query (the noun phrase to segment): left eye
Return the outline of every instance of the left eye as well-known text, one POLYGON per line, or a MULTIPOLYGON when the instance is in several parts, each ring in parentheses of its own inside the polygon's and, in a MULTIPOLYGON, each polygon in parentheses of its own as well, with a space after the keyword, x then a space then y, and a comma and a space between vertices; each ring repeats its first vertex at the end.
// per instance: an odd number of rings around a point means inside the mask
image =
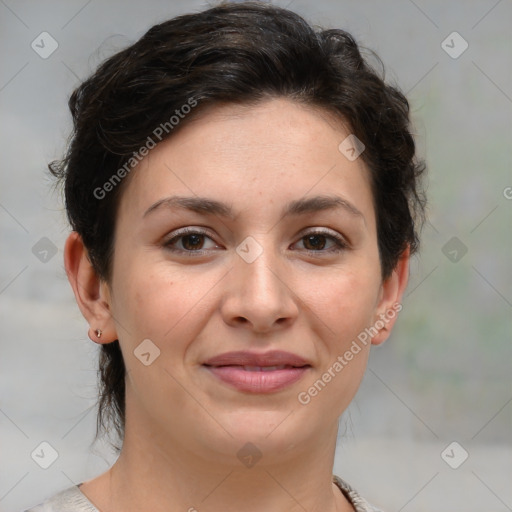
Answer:
POLYGON ((341 237, 335 236, 327 233, 321 232, 314 232, 303 236, 301 239, 305 241, 305 245, 309 245, 313 249, 305 248, 309 252, 338 252, 342 250, 347 248, 347 245, 341 237), (322 251, 325 247, 326 243, 325 240, 331 240, 334 244, 334 248, 329 249, 331 250, 322 251))

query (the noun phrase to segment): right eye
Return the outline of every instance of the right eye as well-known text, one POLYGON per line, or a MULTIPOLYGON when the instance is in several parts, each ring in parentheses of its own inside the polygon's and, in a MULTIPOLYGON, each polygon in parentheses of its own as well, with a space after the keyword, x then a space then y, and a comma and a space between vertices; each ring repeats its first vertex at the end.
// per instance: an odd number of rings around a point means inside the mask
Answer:
POLYGON ((202 249, 204 243, 204 239, 207 238, 213 241, 206 231, 200 230, 196 228, 186 228, 177 232, 169 239, 164 243, 164 247, 171 251, 192 256, 198 256, 206 254, 208 251, 202 249), (181 243, 183 248, 176 248, 175 245, 181 243))

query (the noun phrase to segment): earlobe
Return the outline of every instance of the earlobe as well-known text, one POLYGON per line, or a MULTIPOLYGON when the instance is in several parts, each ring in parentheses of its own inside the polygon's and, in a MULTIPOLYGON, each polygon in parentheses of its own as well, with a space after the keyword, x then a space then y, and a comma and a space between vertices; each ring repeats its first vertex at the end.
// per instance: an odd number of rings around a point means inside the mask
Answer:
POLYGON ((409 272, 410 252, 410 248, 408 245, 399 259, 395 268, 390 276, 382 283, 381 297, 377 307, 374 325, 378 332, 372 339, 372 344, 377 345, 382 344, 389 336, 399 313, 402 309, 401 301, 408 282, 409 272))
POLYGON ((117 339, 115 324, 111 313, 110 298, 108 292, 108 286, 102 282, 93 267, 89 259, 87 250, 84 245, 81 237, 76 231, 72 231, 66 241, 64 251, 64 260, 66 273, 74 293, 78 305, 84 317, 90 325, 89 332, 90 339, 98 343, 108 343, 117 339))

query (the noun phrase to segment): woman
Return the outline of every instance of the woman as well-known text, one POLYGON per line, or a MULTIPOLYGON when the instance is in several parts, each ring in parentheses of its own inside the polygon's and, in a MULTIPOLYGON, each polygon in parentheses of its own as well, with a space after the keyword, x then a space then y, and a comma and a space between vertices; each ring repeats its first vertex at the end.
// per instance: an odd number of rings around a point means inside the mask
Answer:
POLYGON ((407 99, 396 89, 386 84, 361 57, 357 44, 344 30, 315 31, 300 16, 270 4, 250 3, 222 5, 156 25, 134 44, 110 58, 69 99, 75 129, 65 158, 49 167, 64 184, 67 214, 73 229, 65 245, 65 268, 79 307, 90 326, 89 337, 101 346, 100 363, 101 387, 97 433, 112 423, 122 443, 116 463, 104 474, 54 495, 30 511, 261 511, 377 511, 343 480, 332 474, 339 418, 354 396, 363 376, 371 345, 381 344, 388 337, 401 308, 401 299, 408 280, 409 258, 416 251, 425 202, 419 182, 425 166, 417 160, 409 123, 407 99))

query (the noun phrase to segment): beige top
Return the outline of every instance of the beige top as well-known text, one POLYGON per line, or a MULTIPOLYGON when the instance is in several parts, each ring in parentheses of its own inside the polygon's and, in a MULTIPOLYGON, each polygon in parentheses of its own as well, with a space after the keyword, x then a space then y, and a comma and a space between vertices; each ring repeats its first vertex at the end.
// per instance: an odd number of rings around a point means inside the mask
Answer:
MULTIPOLYGON (((100 512, 88 499, 81 491, 79 487, 82 483, 68 488, 54 495, 38 505, 23 512, 100 512)), ((334 474, 333 480, 347 499, 353 506, 356 512, 382 512, 381 510, 371 505, 363 498, 349 485, 334 474)))

